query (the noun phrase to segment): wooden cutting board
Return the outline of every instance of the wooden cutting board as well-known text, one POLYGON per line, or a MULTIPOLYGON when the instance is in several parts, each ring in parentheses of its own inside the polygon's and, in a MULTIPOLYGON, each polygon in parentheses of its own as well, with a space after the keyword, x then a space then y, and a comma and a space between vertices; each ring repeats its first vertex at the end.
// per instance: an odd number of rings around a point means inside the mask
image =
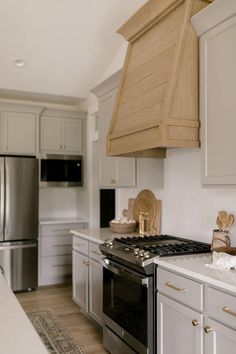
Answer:
MULTIPOLYGON (((150 190, 146 189, 143 189, 137 196, 134 201, 133 210, 133 218, 137 221, 135 222, 139 223, 139 216, 141 212, 144 212, 149 214, 149 218, 147 222, 147 233, 151 235, 159 235, 160 233, 161 210, 161 200, 157 200, 155 196, 150 190)), ((129 204, 132 204, 132 201, 129 201, 129 204)))

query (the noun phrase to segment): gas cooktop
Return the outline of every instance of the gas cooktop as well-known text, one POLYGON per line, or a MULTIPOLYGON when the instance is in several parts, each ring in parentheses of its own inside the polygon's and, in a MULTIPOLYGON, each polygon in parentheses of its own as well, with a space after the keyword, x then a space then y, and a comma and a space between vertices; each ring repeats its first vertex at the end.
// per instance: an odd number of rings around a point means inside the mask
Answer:
POLYGON ((163 257, 181 255, 204 253, 210 252, 210 245, 206 243, 196 241, 167 235, 157 235, 155 236, 128 236, 119 238, 109 239, 103 244, 100 245, 101 252, 109 258, 112 258, 127 265, 136 265, 143 268, 147 265, 151 263, 154 257, 163 257))

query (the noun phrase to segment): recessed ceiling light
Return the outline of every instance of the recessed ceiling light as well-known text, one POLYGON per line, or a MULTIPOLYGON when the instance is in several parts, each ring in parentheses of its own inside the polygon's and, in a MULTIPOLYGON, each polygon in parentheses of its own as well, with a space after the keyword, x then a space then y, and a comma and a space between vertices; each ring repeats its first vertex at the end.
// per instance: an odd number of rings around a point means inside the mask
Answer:
POLYGON ((14 63, 17 68, 22 68, 26 65, 26 61, 24 59, 20 58, 16 58, 15 60, 14 58, 14 63))

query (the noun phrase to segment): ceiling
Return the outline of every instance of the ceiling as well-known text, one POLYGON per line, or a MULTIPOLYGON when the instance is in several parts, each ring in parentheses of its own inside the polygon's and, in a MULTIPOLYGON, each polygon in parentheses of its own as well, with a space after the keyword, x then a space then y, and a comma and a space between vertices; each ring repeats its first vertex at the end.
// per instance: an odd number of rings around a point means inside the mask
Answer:
POLYGON ((146 0, 20 0, 0 0, 0 46, 1 50, 0 63, 0 93, 21 91, 25 92, 82 98, 87 96, 90 89, 95 86, 124 41, 122 37, 115 32, 146 0), (15 66, 14 60, 19 58, 25 60, 25 66, 20 68, 15 66))

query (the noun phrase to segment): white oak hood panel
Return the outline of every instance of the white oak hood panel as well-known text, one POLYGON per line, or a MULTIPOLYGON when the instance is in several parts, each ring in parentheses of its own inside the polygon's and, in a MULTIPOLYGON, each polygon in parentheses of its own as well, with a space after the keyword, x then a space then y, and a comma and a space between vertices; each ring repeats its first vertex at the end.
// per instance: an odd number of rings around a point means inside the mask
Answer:
POLYGON ((165 147, 199 147, 198 94, 198 39, 190 21, 190 17, 209 4, 212 0, 150 0, 139 9, 118 31, 129 43, 119 88, 107 139, 107 154, 111 156, 146 156, 165 157, 165 147))

